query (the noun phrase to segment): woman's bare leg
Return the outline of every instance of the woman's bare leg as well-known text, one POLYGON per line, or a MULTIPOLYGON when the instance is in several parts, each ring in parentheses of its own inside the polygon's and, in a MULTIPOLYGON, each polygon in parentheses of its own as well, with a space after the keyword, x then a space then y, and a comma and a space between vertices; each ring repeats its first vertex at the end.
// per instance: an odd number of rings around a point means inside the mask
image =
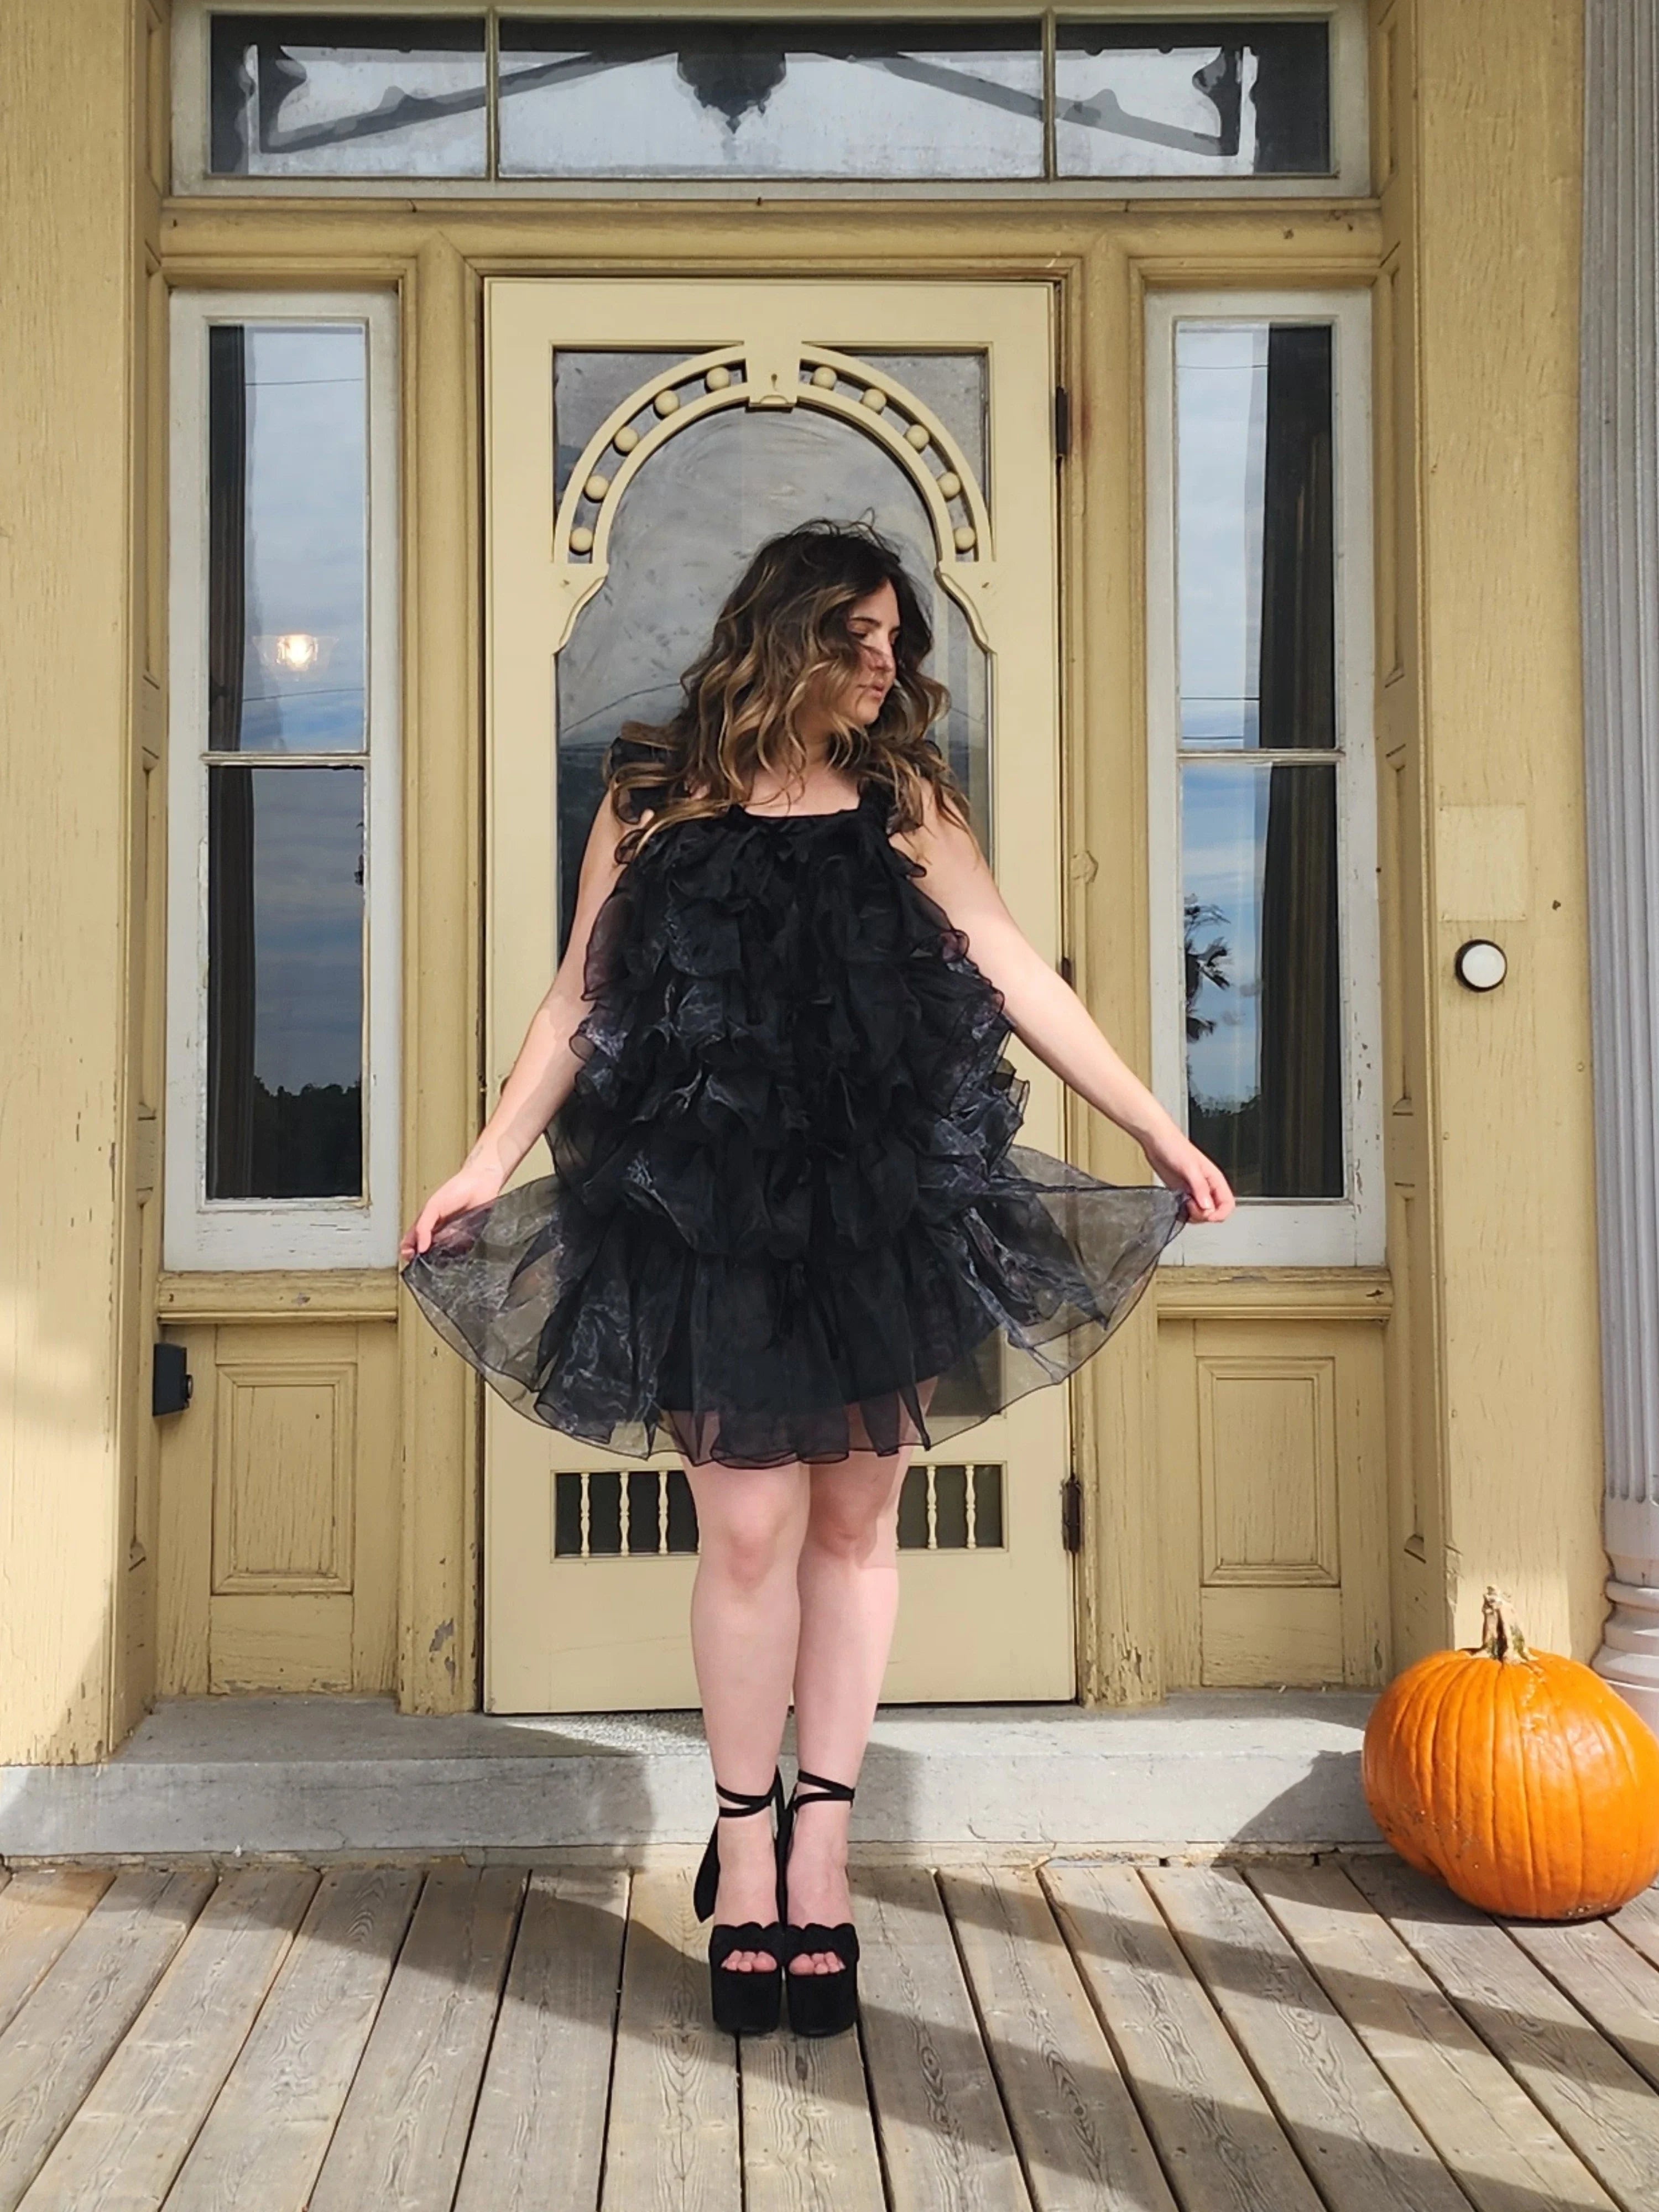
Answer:
MULTIPOLYGON (((776 1767, 796 1662, 800 1613, 797 1569, 808 1520, 809 1491, 806 1472, 798 1462, 770 1469, 687 1463, 686 1470, 698 1514, 699 1559, 690 1607, 691 1642, 714 1774, 732 1790, 758 1794, 769 1789, 776 1767)), ((771 1822, 763 1814, 720 1822, 720 1875, 714 1917, 723 1923, 770 1923, 776 1917, 775 1873, 771 1822)), ((767 1954, 733 1953, 726 1964, 733 1970, 769 1969, 775 1962, 767 1954)))
MULTIPOLYGON (((884 1674, 897 1608, 896 1517, 899 1496, 911 1451, 908 1447, 886 1458, 868 1451, 810 1469, 811 1508, 799 1562, 799 1626, 794 1686, 798 1753, 802 1769, 836 1780, 856 1783, 884 1674)), ((821 1802, 799 1820, 791 1851, 788 1889, 791 1921, 835 1925, 852 1917, 846 1870, 850 1807, 821 1802)), ((840 1960, 831 1953, 798 1957, 793 1971, 840 1972, 840 1960)))

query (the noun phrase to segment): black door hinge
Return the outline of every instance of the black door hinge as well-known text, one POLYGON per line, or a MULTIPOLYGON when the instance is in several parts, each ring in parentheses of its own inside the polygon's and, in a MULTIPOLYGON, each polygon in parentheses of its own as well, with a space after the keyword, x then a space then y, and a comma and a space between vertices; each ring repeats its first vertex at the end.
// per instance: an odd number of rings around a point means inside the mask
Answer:
POLYGON ((1083 1525, 1083 1491, 1079 1478, 1074 1474, 1066 1479, 1061 1486, 1062 1540, 1065 1550, 1072 1554, 1080 1552, 1082 1546, 1083 1525))
POLYGON ((1064 459, 1069 456, 1072 446, 1072 414, 1069 392, 1065 386, 1056 386, 1054 398, 1054 447, 1057 459, 1064 459))

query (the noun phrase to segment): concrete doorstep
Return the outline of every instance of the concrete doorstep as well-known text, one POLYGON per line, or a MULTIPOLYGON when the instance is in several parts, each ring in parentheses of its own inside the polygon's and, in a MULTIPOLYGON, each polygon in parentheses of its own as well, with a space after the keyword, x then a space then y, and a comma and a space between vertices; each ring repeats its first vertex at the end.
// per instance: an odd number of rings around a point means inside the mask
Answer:
MULTIPOLYGON (((388 1698, 287 1696, 185 1698, 160 1705, 112 1759, 93 1765, 0 1767, 0 1857, 9 1859, 281 1853, 355 1856, 419 1852, 628 1850, 702 1841, 714 1806, 700 1716, 678 1712, 590 1716, 399 1716, 388 1698)), ((1359 1785, 1360 1748, 1370 1692, 1241 1691, 1176 1694, 1155 1708, 1088 1712, 1074 1706, 894 1707, 880 1712, 860 1779, 852 1833, 862 1846, 927 1844, 1029 1851, 1210 1847, 1317 1850, 1379 1843, 1359 1785)))

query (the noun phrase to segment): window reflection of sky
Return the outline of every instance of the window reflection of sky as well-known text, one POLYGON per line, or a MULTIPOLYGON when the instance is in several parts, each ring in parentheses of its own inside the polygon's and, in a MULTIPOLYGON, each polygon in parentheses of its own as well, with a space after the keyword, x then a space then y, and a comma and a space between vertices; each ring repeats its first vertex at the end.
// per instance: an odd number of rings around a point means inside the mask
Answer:
MULTIPOLYGON (((577 17, 517 20, 501 21, 497 108, 501 175, 513 177, 1040 178, 1044 173, 1044 76, 1036 21, 627 21, 577 17)), ((486 66, 479 21, 427 18, 418 44, 395 42, 315 44, 303 17, 250 19, 219 16, 212 32, 212 165, 216 174, 483 177, 488 168, 486 66)), ((1060 21, 1054 59, 1055 172, 1061 177, 1237 178, 1325 168, 1327 31, 1322 24, 1240 25, 1223 40, 1211 24, 1188 26, 1189 45, 1135 44, 1133 27, 1060 21)))
POLYGON ((406 27, 398 25, 400 44, 316 43, 302 19, 268 18, 264 40, 251 39, 236 19, 221 17, 213 31, 214 170, 267 177, 359 175, 484 175, 486 168, 485 64, 482 22, 447 27, 434 20, 422 27, 428 46, 411 46, 406 27), (275 110, 262 132, 262 107, 275 110))
POLYGON ((1202 744, 1249 746, 1258 743, 1267 398, 1267 325, 1264 323, 1213 326, 1183 322, 1176 333, 1179 660, 1182 738, 1202 744))
POLYGON ((365 740, 365 580, 367 536, 365 334, 361 324, 290 325, 246 327, 246 592, 242 748, 248 750, 356 750, 365 740), (295 632, 324 639, 325 661, 312 672, 270 667, 258 641, 295 632))
MULTIPOLYGON (((1182 736, 1188 742, 1244 747, 1257 742, 1258 720, 1267 330, 1266 324, 1182 325, 1176 331, 1178 620, 1182 736)), ((1184 896, 1206 910, 1192 932, 1200 947, 1220 938, 1226 948, 1219 963, 1231 988, 1200 981, 1189 1012, 1215 1026, 1188 1044, 1188 1083, 1194 1095, 1218 1105, 1239 1107, 1260 1091, 1260 920, 1268 781, 1265 775, 1238 775, 1233 763, 1193 763, 1182 775, 1184 896)))
POLYGON ((1232 154, 1219 151, 1218 107, 1194 81, 1201 71, 1216 63, 1220 50, 1214 43, 1162 52, 1123 50, 1096 55, 1068 49, 1062 25, 1055 55, 1056 156, 1060 176, 1249 176, 1258 167, 1255 92, 1261 64, 1248 47, 1242 57, 1239 144, 1232 154))
POLYGON ((1241 774, 1234 763, 1190 763, 1182 774, 1183 882, 1187 897, 1218 910, 1222 920, 1200 919, 1193 933, 1200 948, 1219 937, 1228 948, 1224 965, 1231 988, 1200 982, 1190 1012, 1216 1026, 1188 1045, 1188 1081, 1193 1093, 1214 1104, 1237 1107, 1255 1096, 1261 1083, 1259 1012, 1261 892, 1269 781, 1268 764, 1260 763, 1241 774))
MULTIPOLYGON (((634 56, 623 33, 615 52, 588 58, 550 24, 518 29, 512 43, 539 38, 535 49, 502 52, 500 167, 503 175, 893 177, 1041 177, 1043 168, 1042 61, 1034 26, 1016 50, 950 46, 947 31, 936 49, 849 57, 804 51, 734 58, 725 72, 726 102, 691 80, 697 68, 679 52, 634 56)), ((843 38, 884 42, 879 30, 848 25, 843 38)))
POLYGON ((362 1072, 363 852, 362 771, 296 767, 282 770, 220 769, 217 774, 251 774, 254 781, 253 910, 255 957, 254 1073, 269 1090, 299 1091, 304 1085, 355 1085, 362 1072))

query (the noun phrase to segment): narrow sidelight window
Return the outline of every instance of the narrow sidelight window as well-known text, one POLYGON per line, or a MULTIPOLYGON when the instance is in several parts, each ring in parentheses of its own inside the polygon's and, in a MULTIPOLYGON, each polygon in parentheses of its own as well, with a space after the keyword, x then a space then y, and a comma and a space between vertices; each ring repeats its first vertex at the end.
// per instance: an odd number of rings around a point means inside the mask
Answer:
POLYGON ((271 303, 264 312, 227 312, 223 296, 180 295, 174 306, 181 418, 188 427, 174 454, 175 568, 167 1230, 171 1265, 382 1264, 396 1204, 387 1100, 395 1091, 396 894, 396 687, 389 302, 271 303))
POLYGON ((1375 1131, 1376 992, 1370 774, 1365 439, 1359 302, 1338 313, 1187 313, 1166 300, 1152 317, 1158 460, 1153 470, 1154 538, 1164 555, 1152 585, 1153 791, 1166 793, 1164 873, 1180 903, 1170 993, 1162 995, 1164 1092, 1196 1142, 1220 1164, 1242 1201, 1236 1243, 1262 1236, 1285 1258, 1346 1258, 1373 1181, 1365 1171, 1375 1131))

